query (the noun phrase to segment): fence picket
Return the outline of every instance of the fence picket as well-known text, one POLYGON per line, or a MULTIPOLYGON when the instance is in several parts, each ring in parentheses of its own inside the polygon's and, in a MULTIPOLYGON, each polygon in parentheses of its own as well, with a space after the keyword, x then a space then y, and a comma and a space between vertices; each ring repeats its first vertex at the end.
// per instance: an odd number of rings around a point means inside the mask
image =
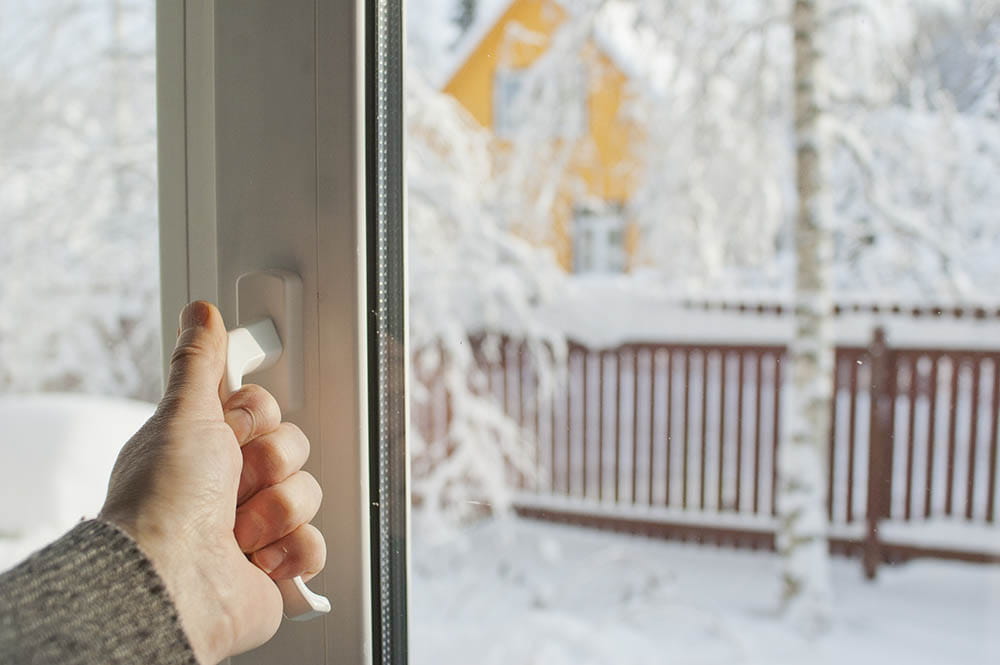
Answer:
POLYGON ((631 480, 631 501, 633 505, 637 503, 637 481, 638 459, 638 431, 639 411, 638 407, 639 401, 639 381, 638 377, 639 373, 639 353, 637 348, 633 346, 632 353, 632 373, 633 379, 632 402, 632 429, 631 480))
POLYGON ((960 359, 952 360, 949 387, 948 429, 947 450, 945 506, 944 513, 949 516, 953 514, 954 500, 954 489, 956 469, 956 455, 955 444, 957 421, 959 378, 962 365, 960 359))
POLYGON ((724 493, 724 474, 726 421, 727 373, 727 367, 729 359, 728 353, 724 349, 720 354, 720 382, 718 442, 718 485, 717 489, 718 495, 717 509, 721 511, 725 510, 724 493))
POLYGON ((935 485, 933 476, 935 451, 937 402, 938 394, 938 374, 939 356, 931 354, 930 359, 931 365, 929 379, 929 397, 928 434, 926 452, 926 470, 925 483, 924 518, 930 518, 932 514, 933 489, 935 485))
MULTIPOLYGON (((656 451, 658 447, 656 437, 656 351, 649 348, 649 459, 646 463, 650 466, 647 470, 648 482, 649 505, 653 506, 653 493, 656 486, 656 451)), ((667 499, 663 499, 666 504, 667 499)))
POLYGON ((753 466, 752 511, 755 515, 760 512, 759 507, 762 436, 761 426, 762 406, 763 382, 762 368, 763 360, 763 352, 758 352, 755 356, 755 362, 754 423, 753 466))

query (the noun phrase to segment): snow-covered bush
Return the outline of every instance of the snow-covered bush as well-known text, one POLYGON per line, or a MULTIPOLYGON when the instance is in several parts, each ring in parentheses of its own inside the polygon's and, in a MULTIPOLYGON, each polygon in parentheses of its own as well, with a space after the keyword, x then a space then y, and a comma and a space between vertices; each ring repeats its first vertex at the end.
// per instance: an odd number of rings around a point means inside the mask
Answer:
POLYGON ((529 244, 506 230, 496 214, 497 184, 492 176, 491 137, 451 97, 429 87, 416 70, 407 72, 407 155, 409 246, 410 345, 413 362, 412 400, 414 413, 425 412, 433 400, 445 400, 449 410, 444 435, 427 437, 428 428, 412 427, 413 487, 417 504, 432 515, 454 521, 476 512, 484 502, 502 511, 509 501, 506 475, 511 468, 529 474, 533 440, 504 412, 500 403, 489 393, 485 364, 497 363, 500 340, 506 335, 523 341, 532 365, 539 372, 542 395, 551 391, 565 357, 565 342, 560 333, 540 323, 536 313, 545 302, 558 297, 563 277, 551 252, 529 244))
POLYGON ((0 194, 0 392, 64 390, 155 399, 160 392, 158 275, 156 216, 154 41, 152 5, 124 0, 99 1, 48 0, 29 4, 4 2, 0 7, 0 194))

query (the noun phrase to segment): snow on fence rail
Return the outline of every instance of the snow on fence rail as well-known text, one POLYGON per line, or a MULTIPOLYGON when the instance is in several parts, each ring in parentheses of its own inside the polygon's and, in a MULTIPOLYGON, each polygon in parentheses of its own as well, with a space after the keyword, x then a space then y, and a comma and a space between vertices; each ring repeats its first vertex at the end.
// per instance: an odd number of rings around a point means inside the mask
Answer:
MULTIPOLYGON (((888 303, 859 297, 852 300, 841 300, 834 305, 833 312, 835 316, 854 314, 872 314, 931 319, 938 318, 973 319, 977 320, 1000 319, 1000 304, 980 302, 948 303, 933 304, 896 302, 888 303)), ((745 314, 782 316, 790 314, 793 308, 786 299, 776 298, 755 300, 743 299, 733 300, 685 297, 677 299, 678 304, 685 309, 707 311, 735 312, 745 314)))
MULTIPOLYGON (((505 340, 500 361, 489 366, 491 388, 506 412, 536 440, 535 474, 517 476, 518 508, 525 515, 677 538, 757 548, 774 548, 776 459, 784 400, 782 382, 786 347, 774 345, 631 343, 601 350, 570 344, 566 382, 551 399, 538 397, 528 356, 517 341, 505 340)), ((998 515, 998 417, 1000 413, 1000 351, 889 348, 880 329, 869 346, 837 348, 828 489, 831 547, 839 553, 861 555, 871 576, 879 562, 927 555, 978 561, 1000 561, 1000 529, 995 528, 998 515)), ((417 423, 430 438, 445 425, 447 408, 437 404, 417 423)))

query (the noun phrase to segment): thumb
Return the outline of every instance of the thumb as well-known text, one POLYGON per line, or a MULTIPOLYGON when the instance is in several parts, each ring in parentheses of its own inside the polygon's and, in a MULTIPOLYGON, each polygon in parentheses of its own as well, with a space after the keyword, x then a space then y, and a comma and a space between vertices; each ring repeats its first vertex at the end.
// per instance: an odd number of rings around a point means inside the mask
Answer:
POLYGON ((225 369, 227 345, 227 336, 221 315, 215 305, 202 301, 194 301, 186 306, 180 316, 180 333, 170 361, 169 374, 163 404, 169 412, 189 415, 193 418, 222 418, 222 409, 219 394, 219 388, 225 369))

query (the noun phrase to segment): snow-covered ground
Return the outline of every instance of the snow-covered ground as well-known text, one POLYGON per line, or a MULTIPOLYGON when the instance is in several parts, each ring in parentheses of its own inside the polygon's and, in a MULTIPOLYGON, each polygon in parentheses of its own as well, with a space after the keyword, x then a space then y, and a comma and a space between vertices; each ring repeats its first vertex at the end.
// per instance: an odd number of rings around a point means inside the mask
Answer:
MULTIPOLYGON (((414 525, 411 607, 411 658, 414 665, 501 665, 782 664, 881 665, 987 665, 1000 661, 1000 567, 928 561, 882 568, 877 583, 865 583, 857 560, 835 560, 833 570, 837 592, 835 622, 829 633, 816 641, 803 637, 772 614, 777 590, 777 558, 771 554, 698 547, 516 519, 488 522, 447 534, 431 529, 418 517, 414 525)), ((6 428, 0 444, 0 466, 6 473, 0 488, 0 571, 99 510, 116 451, 151 413, 152 404, 72 395, 0 397, 0 417, 6 428)))
POLYGON ((5 423, 0 439, 0 468, 4 472, 0 484, 0 571, 7 569, 31 552, 62 534, 83 517, 95 517, 102 506, 112 466, 120 448, 152 413, 153 406, 144 402, 71 394, 41 394, 21 396, 0 395, 0 422, 5 423))
POLYGON ((416 525, 411 604, 411 658, 414 665, 632 665, 648 664, 871 665, 981 665, 1000 663, 1000 568, 938 561, 918 561, 882 569, 876 583, 864 582, 858 561, 838 559, 832 563, 836 594, 835 622, 828 634, 815 640, 804 637, 772 614, 777 591, 778 561, 774 554, 716 549, 592 531, 573 527, 514 519, 477 526, 433 547, 422 537, 419 520, 416 525))

